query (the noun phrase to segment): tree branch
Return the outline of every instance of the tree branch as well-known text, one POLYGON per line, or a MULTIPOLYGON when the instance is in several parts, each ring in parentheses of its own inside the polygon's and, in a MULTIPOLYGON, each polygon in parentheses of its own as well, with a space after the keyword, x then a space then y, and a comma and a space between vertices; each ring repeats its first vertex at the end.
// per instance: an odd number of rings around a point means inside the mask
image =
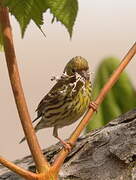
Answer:
MULTIPOLYGON (((8 70, 11 84, 15 100, 19 115, 24 131, 29 147, 37 167, 38 172, 43 172, 49 168, 49 164, 45 159, 41 150, 36 136, 33 128, 28 110, 24 95, 20 79, 16 58, 13 42, 12 34, 11 29, 9 18, 8 9, 4 7, 0 6, 0 21, 3 35, 4 47, 5 54, 8 70)), ((3 161, 3 165, 4 163, 6 161, 3 161)))
MULTIPOLYGON (((135 129, 136 125, 136 108, 118 117, 112 121, 104 127, 100 128, 78 138, 76 145, 66 159, 59 173, 59 179, 64 180, 122 180, 132 180, 136 179, 136 133, 135 129)), ((0 165, 0 180, 25 180, 18 175, 10 171, 6 168, 0 165)), ((33 160, 31 156, 28 156, 14 162, 19 166, 23 167, 35 173, 36 169, 33 160)), ((53 162, 61 146, 58 142, 57 144, 50 147, 44 150, 43 151, 46 156, 51 163, 53 162)))
POLYGON ((10 162, 4 158, 0 156, 0 163, 3 164, 3 165, 11 170, 16 173, 27 179, 32 180, 36 179, 36 174, 26 170, 18 166, 11 162, 10 162))

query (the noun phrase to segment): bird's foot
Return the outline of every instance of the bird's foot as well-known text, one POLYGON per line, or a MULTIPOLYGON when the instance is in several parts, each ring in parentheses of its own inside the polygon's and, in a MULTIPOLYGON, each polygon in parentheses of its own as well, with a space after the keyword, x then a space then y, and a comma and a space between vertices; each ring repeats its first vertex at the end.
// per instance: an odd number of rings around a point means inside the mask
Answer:
POLYGON ((98 104, 92 101, 89 105, 89 108, 92 108, 94 112, 95 111, 97 113, 98 104))
POLYGON ((63 140, 58 137, 56 138, 59 139, 59 140, 63 146, 65 150, 68 150, 69 154, 72 150, 73 144, 69 142, 67 142, 63 140))
POLYGON ((63 141, 63 146, 65 150, 68 150, 69 154, 72 150, 73 145, 69 142, 67 142, 63 141))

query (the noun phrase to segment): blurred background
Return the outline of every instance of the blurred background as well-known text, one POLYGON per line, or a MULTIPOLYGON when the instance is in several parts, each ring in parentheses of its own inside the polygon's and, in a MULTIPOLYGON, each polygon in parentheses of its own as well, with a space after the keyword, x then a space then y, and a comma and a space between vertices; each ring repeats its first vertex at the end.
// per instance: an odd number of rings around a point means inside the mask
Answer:
MULTIPOLYGON (((101 1, 97 0, 87 0, 85 1, 79 0, 79 9, 77 18, 75 24, 72 39, 70 39, 67 30, 59 23, 51 24, 52 16, 49 12, 45 14, 45 25, 42 27, 46 35, 46 39, 36 26, 32 22, 27 29, 25 36, 23 40, 21 38, 19 26, 15 19, 11 16, 11 22, 13 30, 14 40, 19 68, 24 90, 28 105, 30 114, 33 120, 36 116, 35 110, 39 102, 55 83, 50 80, 52 76, 60 76, 65 65, 73 56, 82 56, 88 60, 92 74, 92 79, 93 81, 96 69, 103 58, 111 56, 121 59, 126 53, 136 40, 136 25, 135 21, 136 17, 136 0, 105 0, 101 1)), ((20 139, 24 136, 17 112, 12 93, 9 81, 5 60, 4 53, 0 53, 0 85, 1 83, 0 100, 1 117, 0 120, 0 154, 10 160, 14 160, 30 154, 29 150, 26 143, 19 144, 20 139)), ((56 143, 57 141, 52 135, 52 128, 44 129, 37 133, 42 148, 45 148, 52 144, 56 143)), ((126 69, 135 88, 136 88, 136 58, 135 56, 126 69)), ((68 138, 78 122, 77 123, 59 130, 60 137, 68 138)))

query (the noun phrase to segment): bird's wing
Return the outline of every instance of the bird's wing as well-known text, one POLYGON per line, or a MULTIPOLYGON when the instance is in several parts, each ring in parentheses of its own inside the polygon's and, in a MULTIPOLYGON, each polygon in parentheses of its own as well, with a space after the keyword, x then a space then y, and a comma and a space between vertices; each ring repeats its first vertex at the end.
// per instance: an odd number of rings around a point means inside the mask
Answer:
MULTIPOLYGON (((46 107, 57 104, 58 103, 68 96, 68 94, 70 94, 71 89, 69 85, 70 83, 67 81, 63 79, 63 80, 60 79, 53 87, 49 92, 48 94, 44 96, 44 97, 39 104, 36 110, 38 114, 37 113, 37 118, 32 121, 34 122, 41 117, 44 113, 44 111, 45 107, 46 107)), ((72 96, 71 99, 72 101, 72 96)), ((70 96, 69 97, 70 99, 70 96)))

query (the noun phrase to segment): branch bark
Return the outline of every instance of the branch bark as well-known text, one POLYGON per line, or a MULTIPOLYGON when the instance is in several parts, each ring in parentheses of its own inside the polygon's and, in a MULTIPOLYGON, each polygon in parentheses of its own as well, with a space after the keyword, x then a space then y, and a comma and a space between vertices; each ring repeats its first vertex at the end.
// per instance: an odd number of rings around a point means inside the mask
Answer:
MULTIPOLYGON (((86 135, 79 138, 76 145, 73 150, 68 156, 65 160, 64 164, 59 173, 59 179, 62 180, 114 180, 121 180, 119 179, 128 180, 132 180, 136 179, 136 133, 135 129, 136 125, 136 108, 110 122, 109 124, 102 128, 89 133, 86 135)), ((16 174, 8 170, 4 167, 0 166, 0 179, 5 180, 24 180, 16 174)), ((15 162, 16 164, 34 172, 35 172, 35 166, 31 156, 29 156, 15 162)), ((60 149, 59 143, 43 151, 50 162, 52 163, 56 157, 57 154, 60 149)))

